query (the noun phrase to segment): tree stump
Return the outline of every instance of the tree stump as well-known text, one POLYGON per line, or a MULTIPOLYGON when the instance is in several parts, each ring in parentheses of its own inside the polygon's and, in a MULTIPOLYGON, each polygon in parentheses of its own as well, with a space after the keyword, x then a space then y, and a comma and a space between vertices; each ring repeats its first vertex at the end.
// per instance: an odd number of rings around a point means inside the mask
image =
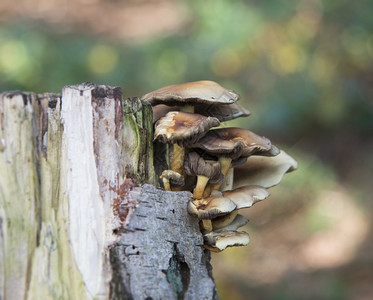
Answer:
POLYGON ((0 299, 216 299, 217 295, 209 261, 209 251, 202 249, 203 241, 197 220, 186 212, 187 201, 193 196, 187 192, 166 192, 157 188, 158 182, 153 163, 153 152, 152 111, 149 105, 136 98, 122 100, 122 89, 85 83, 80 85, 63 87, 62 95, 15 92, 0 94, 0 299))

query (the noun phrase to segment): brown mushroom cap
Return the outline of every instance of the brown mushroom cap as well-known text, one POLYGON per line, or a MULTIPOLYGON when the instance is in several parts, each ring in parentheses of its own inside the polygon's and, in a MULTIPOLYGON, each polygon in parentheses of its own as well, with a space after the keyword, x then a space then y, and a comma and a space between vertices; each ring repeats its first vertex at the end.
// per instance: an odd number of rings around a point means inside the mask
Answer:
POLYGON ((210 183, 220 183, 223 181, 224 177, 221 171, 220 163, 216 161, 205 160, 195 152, 190 152, 187 158, 184 163, 184 169, 186 174, 190 176, 194 176, 201 175, 208 177, 210 183))
POLYGON ((194 107, 194 112, 203 115, 208 116, 212 116, 218 118, 220 122, 228 121, 239 117, 246 117, 250 115, 251 113, 247 109, 236 103, 231 103, 233 104, 212 104, 208 105, 204 104, 195 104, 194 107))
POLYGON ((263 200, 269 196, 269 192, 263 187, 257 185, 254 185, 250 186, 244 186, 233 190, 227 191, 225 191, 222 193, 224 197, 228 198, 233 201, 236 205, 236 209, 239 209, 246 208, 250 207, 256 203, 263 200))
POLYGON ((175 85, 166 86, 142 96, 141 99, 148 101, 152 105, 162 104, 173 105, 192 105, 196 103, 223 103, 227 104, 236 102, 240 97, 233 91, 225 88, 215 82, 205 80, 207 81, 198 81, 175 85))
POLYGON ((216 191, 211 197, 205 199, 199 200, 189 201, 188 206, 188 213, 195 215, 200 219, 212 219, 229 213, 235 210, 236 206, 234 202, 227 198, 223 197, 221 193, 216 191))
POLYGON ((211 154, 219 156, 221 155, 229 157, 233 160, 252 155, 275 155, 276 152, 269 139, 258 135, 248 130, 240 128, 233 127, 231 128, 222 128, 211 130, 194 144, 193 143, 192 148, 199 148, 211 154))
POLYGON ((276 156, 272 157, 258 156, 250 156, 247 160, 245 164, 235 167, 234 172, 234 178, 233 187, 235 188, 247 185, 259 185, 268 188, 278 184, 286 173, 297 169, 298 165, 297 161, 287 154, 285 151, 281 150, 280 154, 276 156))
MULTIPOLYGON (((249 116, 251 114, 248 110, 236 103, 230 104, 212 104, 208 105, 204 104, 193 104, 194 109, 194 113, 200 114, 206 116, 210 116, 215 117, 221 122, 228 121, 236 118, 249 116)), ((153 123, 154 123, 171 111, 180 111, 180 106, 169 106, 165 104, 159 104, 154 106, 153 107, 153 123)))
POLYGON ((162 143, 176 143, 180 145, 190 144, 194 143, 199 139, 211 128, 219 125, 220 123, 217 118, 210 117, 206 117, 198 114, 182 112, 173 111, 166 114, 166 116, 160 119, 155 126, 155 139, 159 139, 162 143))
POLYGON ((230 231, 216 232, 213 231, 204 235, 204 239, 205 247, 212 251, 217 252, 222 251, 228 247, 239 246, 244 246, 248 244, 250 240, 249 235, 245 232, 230 231))

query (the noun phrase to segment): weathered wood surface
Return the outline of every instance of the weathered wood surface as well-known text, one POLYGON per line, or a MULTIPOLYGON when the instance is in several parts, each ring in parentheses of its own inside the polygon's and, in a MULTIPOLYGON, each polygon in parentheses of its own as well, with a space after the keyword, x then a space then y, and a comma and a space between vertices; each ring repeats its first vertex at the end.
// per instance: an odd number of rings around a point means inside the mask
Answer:
POLYGON ((135 98, 123 101, 120 89, 89 84, 64 87, 61 95, 14 92, 0 94, 0 299, 146 299, 212 299, 217 297, 209 263, 208 253, 202 249, 202 237, 198 229, 197 221, 188 215, 185 208, 191 194, 184 192, 173 193, 161 191, 150 185, 135 187, 139 184, 148 183, 157 184, 153 161, 151 107, 135 98))

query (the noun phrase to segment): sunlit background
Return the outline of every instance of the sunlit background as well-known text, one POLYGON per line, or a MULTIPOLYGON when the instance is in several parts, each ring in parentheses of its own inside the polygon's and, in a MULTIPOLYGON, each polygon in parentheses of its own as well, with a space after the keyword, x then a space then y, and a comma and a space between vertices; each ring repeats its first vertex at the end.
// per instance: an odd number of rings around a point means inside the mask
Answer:
POLYGON ((251 221, 243 229, 250 234, 251 242, 248 247, 230 249, 212 256, 213 272, 221 299, 373 299, 373 233, 371 220, 373 185, 373 2, 368 0, 354 1, 341 0, 327 1, 309 0, 295 1, 231 1, 227 0, 201 1, 141 0, 137 1, 103 0, 21 0, 0 2, 0 90, 24 90, 38 92, 60 92, 63 86, 88 81, 122 87, 125 96, 139 96, 165 85, 205 79, 213 80, 241 94, 240 104, 252 111, 252 116, 231 123, 254 131, 267 137, 299 161, 299 170, 288 174, 280 185, 271 189, 271 197, 243 212, 251 221))

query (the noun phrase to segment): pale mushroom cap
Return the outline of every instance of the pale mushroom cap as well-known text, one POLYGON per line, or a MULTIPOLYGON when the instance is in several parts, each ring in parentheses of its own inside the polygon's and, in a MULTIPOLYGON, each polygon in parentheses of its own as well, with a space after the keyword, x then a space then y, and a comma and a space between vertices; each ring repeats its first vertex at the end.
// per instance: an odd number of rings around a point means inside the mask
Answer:
POLYGON ((193 147, 202 149, 211 154, 218 155, 223 155, 231 157, 234 160, 242 157, 246 157, 252 155, 272 155, 273 149, 278 149, 273 147, 269 139, 258 135, 248 130, 240 128, 233 127, 231 128, 222 128, 211 130, 194 144, 193 147))
POLYGON ((223 196, 230 199, 231 200, 237 205, 236 209, 239 209, 251 207, 253 205, 257 202, 261 201, 268 197, 270 194, 265 188, 257 185, 254 185, 250 186, 245 186, 232 190, 223 192, 223 196))
POLYGON ((147 101, 153 105, 161 104, 174 105, 192 105, 195 103, 223 103, 227 104, 236 102, 240 97, 233 91, 225 88, 216 82, 204 80, 206 81, 199 81, 191 82, 175 85, 166 86, 142 96, 141 99, 147 101))
POLYGON ((173 111, 167 113, 165 117, 163 117, 159 120, 155 126, 155 139, 160 139, 164 143, 178 143, 179 145, 183 145, 193 143, 200 138, 211 128, 219 125, 221 123, 215 118, 211 117, 207 117, 197 114, 182 112, 173 111))
POLYGON ((161 179, 164 178, 168 179, 170 182, 172 184, 176 186, 183 186, 184 184, 184 180, 183 176, 176 172, 172 170, 164 170, 161 175, 160 177, 161 179))
POLYGON ((200 219, 212 219, 222 215, 227 214, 235 210, 237 205, 228 198, 224 198, 221 194, 219 196, 215 195, 205 199, 199 200, 189 201, 188 206, 188 213, 195 215, 200 219))
POLYGON ((297 161, 287 154, 285 151, 281 150, 279 155, 273 157, 257 156, 250 156, 247 160, 245 164, 238 166, 234 169, 234 178, 233 187, 236 188, 248 185, 259 185, 268 188, 278 184, 286 173, 297 169, 298 165, 297 161))
POLYGON ((207 246, 211 247, 213 251, 215 250, 219 252, 222 251, 228 247, 239 246, 243 246, 247 245, 250 241, 249 236, 246 232, 228 231, 220 232, 215 232, 213 231, 209 233, 204 235, 204 241, 207 246))

